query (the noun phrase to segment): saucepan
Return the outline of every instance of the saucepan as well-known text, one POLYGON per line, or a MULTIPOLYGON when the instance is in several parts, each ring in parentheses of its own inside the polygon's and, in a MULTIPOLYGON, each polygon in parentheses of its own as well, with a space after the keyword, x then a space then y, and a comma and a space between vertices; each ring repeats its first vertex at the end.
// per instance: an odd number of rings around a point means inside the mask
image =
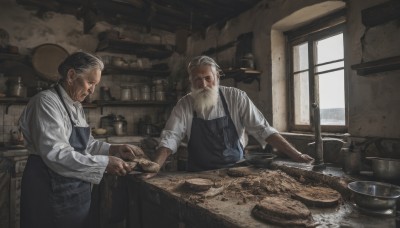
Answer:
POLYGON ((366 158, 372 161, 372 169, 375 177, 385 180, 399 180, 400 178, 400 160, 398 159, 383 158, 377 157, 368 157, 366 158))

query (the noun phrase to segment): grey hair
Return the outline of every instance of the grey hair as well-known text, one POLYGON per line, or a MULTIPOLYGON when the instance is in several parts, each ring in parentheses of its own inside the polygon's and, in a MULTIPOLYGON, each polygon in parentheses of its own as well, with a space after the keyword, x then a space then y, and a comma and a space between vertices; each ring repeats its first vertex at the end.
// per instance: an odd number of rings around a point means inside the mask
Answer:
POLYGON ((199 67, 202 66, 207 65, 211 66, 213 73, 218 77, 223 76, 223 73, 221 69, 214 59, 213 59, 210 57, 203 55, 202 56, 198 56, 193 58, 189 63, 187 69, 187 70, 189 74, 189 78, 190 82, 192 78, 192 73, 194 69, 199 67))
POLYGON ((58 70, 58 71, 61 76, 63 81, 67 76, 67 74, 70 69, 74 69, 76 71, 77 75, 80 75, 93 69, 99 69, 101 72, 104 68, 104 65, 100 58, 97 57, 89 53, 80 51, 74 53, 70 55, 59 65, 58 70))

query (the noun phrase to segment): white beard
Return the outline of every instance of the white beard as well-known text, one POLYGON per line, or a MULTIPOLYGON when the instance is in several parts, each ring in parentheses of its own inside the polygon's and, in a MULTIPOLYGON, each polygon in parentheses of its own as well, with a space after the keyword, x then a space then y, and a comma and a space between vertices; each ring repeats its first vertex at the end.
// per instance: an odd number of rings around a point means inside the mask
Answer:
POLYGON ((218 90, 218 85, 216 85, 211 88, 207 87, 201 89, 197 89, 191 88, 191 96, 193 97, 194 101, 194 110, 198 113, 204 114, 210 111, 211 108, 217 104, 219 95, 218 90))

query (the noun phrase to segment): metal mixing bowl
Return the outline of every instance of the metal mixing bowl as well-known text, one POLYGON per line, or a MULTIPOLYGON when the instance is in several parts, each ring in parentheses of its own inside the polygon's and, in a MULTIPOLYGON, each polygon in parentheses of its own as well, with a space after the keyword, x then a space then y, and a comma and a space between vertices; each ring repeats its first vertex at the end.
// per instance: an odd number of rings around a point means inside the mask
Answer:
POLYGON ((268 167, 273 160, 276 156, 275 154, 262 152, 256 152, 252 151, 247 153, 246 152, 245 158, 248 163, 257 167, 268 167))
POLYGON ((353 198, 355 203, 359 206, 363 208, 374 210, 378 210, 395 209, 396 205, 396 201, 400 196, 400 187, 395 185, 388 184, 379 182, 367 181, 356 181, 348 184, 348 188, 353 192, 353 198))

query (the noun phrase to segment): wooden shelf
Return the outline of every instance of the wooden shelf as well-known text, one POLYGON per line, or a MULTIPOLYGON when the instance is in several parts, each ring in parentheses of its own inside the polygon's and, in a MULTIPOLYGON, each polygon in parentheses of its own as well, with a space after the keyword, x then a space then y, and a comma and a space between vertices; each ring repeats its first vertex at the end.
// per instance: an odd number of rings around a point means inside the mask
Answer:
POLYGON ((223 70, 223 71, 225 75, 221 77, 221 80, 232 78, 234 79, 235 83, 235 88, 238 82, 248 83, 252 83, 255 79, 258 83, 258 88, 260 91, 260 76, 261 72, 253 69, 240 68, 238 69, 229 69, 223 70))
POLYGON ((145 57, 151 59, 161 59, 169 57, 173 52, 173 46, 171 45, 152 44, 138 43, 130 41, 119 40, 109 39, 104 39, 99 42, 98 46, 96 51, 103 51, 115 53, 130 54, 135 55, 139 57, 145 57))
POLYGON ((351 66, 351 69, 356 70, 358 75, 363 76, 364 76, 375 73, 386 72, 384 71, 400 70, 400 56, 394 56, 396 57, 392 57, 363 63, 357 64, 351 66))
POLYGON ((25 98, 11 97, 7 97, 3 98, 0 98, 0 105, 6 105, 5 114, 8 114, 9 107, 13 105, 25 105, 29 102, 29 98, 25 98))
POLYGON ((149 69, 141 69, 127 68, 119 67, 111 65, 106 65, 104 69, 104 74, 127 74, 135 76, 151 76, 166 77, 170 75, 170 71, 157 70, 149 69))
MULTIPOLYGON (((173 102, 171 101, 116 101, 118 100, 112 101, 102 101, 96 100, 98 101, 94 101, 91 103, 82 103, 83 108, 90 108, 92 109, 101 107, 101 114, 103 111, 103 107, 108 106, 115 106, 113 107, 122 106, 126 107, 141 106, 168 106, 173 104, 173 102)), ((5 113, 8 114, 8 110, 10 106, 15 105, 26 105, 29 101, 30 98, 0 98, 0 105, 6 105, 6 109, 5 113)))
POLYGON ((18 54, 1 53, 0 54, 0 60, 9 60, 23 62, 27 60, 27 56, 18 54))
POLYGON ((105 106, 112 107, 125 107, 142 106, 140 107, 147 106, 168 106, 173 104, 173 102, 169 101, 117 101, 119 100, 106 101, 96 100, 98 101, 93 101, 91 104, 101 108, 101 114, 103 114, 103 107, 107 107, 105 106))
POLYGON ((112 101, 104 101, 96 100, 98 101, 93 101, 92 104, 96 104, 98 106, 134 106, 159 105, 169 105, 172 103, 169 101, 120 101, 116 100, 112 101))

